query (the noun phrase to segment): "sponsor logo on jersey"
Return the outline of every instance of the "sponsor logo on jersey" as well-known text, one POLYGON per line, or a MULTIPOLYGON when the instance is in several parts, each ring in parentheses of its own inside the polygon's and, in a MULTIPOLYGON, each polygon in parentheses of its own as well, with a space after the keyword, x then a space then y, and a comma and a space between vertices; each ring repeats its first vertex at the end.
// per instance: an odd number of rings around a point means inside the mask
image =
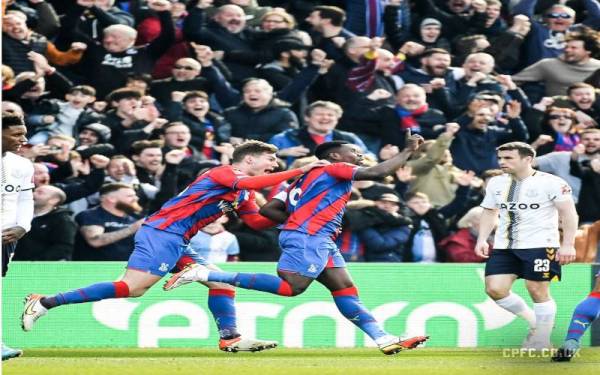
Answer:
POLYGON ((500 209, 505 209, 511 211, 523 210, 530 209, 538 209, 540 208, 540 204, 536 203, 527 203, 511 202, 507 202, 505 203, 501 203, 500 205, 500 209))

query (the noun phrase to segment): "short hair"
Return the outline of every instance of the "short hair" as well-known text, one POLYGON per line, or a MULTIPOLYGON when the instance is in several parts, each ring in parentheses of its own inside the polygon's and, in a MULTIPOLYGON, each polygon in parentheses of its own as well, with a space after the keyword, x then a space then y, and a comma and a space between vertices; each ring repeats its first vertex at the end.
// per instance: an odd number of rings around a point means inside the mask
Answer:
POLYGON ((434 54, 440 54, 451 55, 449 51, 445 49, 441 48, 427 48, 420 56, 421 58, 428 57, 429 57, 434 54))
POLYGON ((271 93, 273 92, 273 86, 266 80, 261 78, 251 77, 244 80, 243 79, 242 92, 248 85, 255 84, 261 84, 270 89, 271 93))
POLYGON ((584 49, 590 52, 592 57, 597 56, 600 52, 600 34, 594 30, 588 27, 582 26, 576 31, 568 32, 565 38, 565 42, 576 41, 582 41, 584 45, 584 49))
POLYGON ((52 196, 58 198, 58 201, 56 205, 59 206, 63 204, 66 201, 67 197, 65 192, 61 189, 53 185, 43 185, 40 187, 49 188, 50 188, 52 196))
POLYGON ((534 148, 530 145, 524 142, 510 142, 501 145, 495 149, 499 152, 502 151, 509 151, 516 150, 521 158, 526 157, 530 157, 535 158, 536 152, 534 148))
POLYGON ((587 134, 600 134, 600 129, 598 128, 586 128, 579 133, 580 137, 581 137, 587 134))
POLYGON ((56 134, 50 136, 47 141, 49 141, 53 139, 56 139, 69 142, 73 144, 76 144, 76 139, 68 135, 64 134, 56 134))
POLYGON ((566 113, 569 117, 571 121, 571 127, 574 127, 578 122, 578 120, 576 112, 570 108, 555 106, 551 106, 547 108, 542 121, 543 124, 547 124, 549 120, 550 113, 553 112, 561 112, 566 113))
POLYGON ((425 193, 417 191, 413 192, 409 192, 405 194, 405 198, 404 201, 407 202, 411 200, 416 198, 425 200, 430 201, 430 200, 429 196, 425 193))
POLYGON ((151 84, 153 79, 151 75, 147 73, 142 73, 132 72, 127 74, 127 81, 133 80, 136 81, 142 81, 149 85, 151 84))
POLYGON ((84 95, 96 97, 96 90, 92 86, 86 85, 76 85, 78 86, 74 86, 68 90, 68 94, 71 94, 80 93, 84 95))
POLYGON ((344 141, 337 140, 337 141, 324 142, 316 147, 315 152, 315 156, 319 159, 327 159, 330 155, 330 154, 338 149, 342 146, 347 144, 351 144, 350 142, 344 141))
POLYGON ((421 86, 413 83, 408 83, 404 85, 397 91, 396 95, 398 95, 402 92, 408 89, 416 89, 424 93, 425 93, 425 89, 421 86))
POLYGON ((106 101, 110 103, 114 101, 118 102, 121 100, 130 98, 141 99, 143 95, 142 91, 126 87, 125 87, 114 90, 107 95, 106 101))
POLYGON ((274 145, 263 142, 256 140, 249 140, 242 143, 235 148, 233 152, 232 158, 232 162, 235 163, 241 162, 247 155, 257 155, 265 153, 269 153, 272 154, 277 152, 278 148, 274 145))
POLYGON ((182 102, 184 103, 189 100, 192 99, 198 98, 202 98, 208 101, 209 97, 207 93, 203 91, 197 90, 193 90, 195 91, 191 91, 187 92, 183 98, 182 102))
POLYGON ((313 7, 313 11, 318 11, 321 18, 328 19, 330 20, 333 26, 343 26, 346 19, 346 12, 342 9, 338 7, 334 6, 329 6, 324 5, 320 6, 313 7))
POLYGON ((285 11, 279 10, 270 10, 265 13, 260 19, 261 23, 268 17, 275 15, 278 16, 282 17, 290 29, 294 29, 296 27, 296 23, 294 17, 290 14, 285 11))
POLYGON ((131 39, 135 40, 137 37, 137 30, 129 26, 121 24, 114 24, 104 28, 103 32, 104 34, 117 32, 118 33, 122 33, 124 34, 131 39))
POLYGON ((191 130, 189 126, 183 122, 179 121, 172 121, 174 122, 170 122, 164 125, 162 128, 163 133, 166 133, 167 130, 172 127, 179 126, 185 126, 191 133, 191 130))
POLYGON ((339 104, 329 101, 323 101, 319 100, 312 103, 305 109, 305 116, 310 117, 314 109, 319 108, 325 108, 334 111, 339 118, 343 115, 343 110, 339 104))
POLYGON ((578 82, 578 83, 571 84, 567 89, 567 95, 570 96, 570 95, 573 90, 585 88, 588 89, 592 89, 590 90, 595 91, 595 87, 587 83, 582 82, 578 82))
POLYGON ((7 129, 13 126, 25 126, 24 119, 20 116, 7 112, 3 112, 2 115, 2 129, 7 129))
POLYGON ((142 140, 134 142, 131 146, 132 154, 132 155, 136 155, 139 156, 145 149, 152 148, 157 148, 162 149, 162 148, 164 144, 162 140, 142 140))
POLYGON ((486 0, 486 5, 488 6, 493 5, 497 5, 501 7, 502 7, 502 2, 499 0, 486 0))
POLYGON ((113 192, 123 189, 135 189, 132 185, 124 183, 107 183, 109 184, 104 184, 99 190, 99 192, 100 196, 104 196, 113 192))

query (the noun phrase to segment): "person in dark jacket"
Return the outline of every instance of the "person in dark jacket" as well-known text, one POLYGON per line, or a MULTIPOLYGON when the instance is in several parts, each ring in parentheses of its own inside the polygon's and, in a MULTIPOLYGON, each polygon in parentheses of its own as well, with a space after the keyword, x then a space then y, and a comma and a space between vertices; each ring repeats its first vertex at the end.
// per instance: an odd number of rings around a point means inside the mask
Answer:
POLYGON ((150 2, 149 7, 158 13, 161 24, 161 34, 149 44, 134 48, 137 32, 133 27, 121 24, 116 24, 106 27, 103 31, 102 44, 97 44, 81 35, 81 39, 89 45, 79 66, 83 69, 84 76, 97 91, 98 97, 102 98, 113 90, 126 85, 128 75, 132 73, 140 74, 150 72, 155 63, 175 40, 175 33, 170 11, 170 2, 161 0, 150 2))
POLYGON ((404 148, 405 138, 405 133, 409 129, 414 133, 418 133, 426 139, 435 139, 445 128, 446 118, 442 112, 438 110, 430 108, 426 100, 426 93, 423 88, 415 84, 407 84, 398 91, 396 98, 396 105, 393 109, 389 107, 377 108, 373 110, 379 113, 381 126, 382 137, 386 144, 396 145, 400 148, 404 148))
POLYGON ((478 175, 489 169, 493 169, 498 167, 496 151, 496 147, 503 143, 511 141, 519 141, 526 142, 529 137, 528 130, 520 117, 521 107, 520 102, 513 101, 508 104, 507 111, 508 118, 501 121, 495 121, 489 106, 483 105, 475 112, 473 120, 466 127, 462 127, 455 137, 450 149, 455 166, 463 170, 473 171, 478 175))
POLYGON ((236 107, 228 108, 224 113, 225 118, 231 126, 230 137, 234 138, 234 143, 238 143, 235 138, 242 139, 253 139, 267 142, 273 135, 289 129, 298 128, 298 121, 296 115, 289 109, 289 105, 273 97, 273 88, 268 82, 262 79, 251 79, 246 82, 243 87, 243 102, 236 107))
POLYGON ((404 250, 404 246, 408 241, 412 229, 408 226, 411 222, 399 215, 401 199, 396 195, 387 193, 381 195, 375 202, 375 206, 364 209, 372 216, 377 217, 380 222, 376 225, 363 229, 357 233, 364 247, 364 257, 367 262, 401 262, 404 250))
POLYGON ((600 219, 600 158, 596 158, 581 162, 578 161, 579 157, 585 153, 585 146, 579 145, 573 150, 570 165, 570 170, 572 175, 581 178, 582 184, 577 206, 577 211, 579 215, 581 223, 592 223, 600 219))
POLYGON ((70 260, 73 250, 77 225, 71 217, 71 212, 59 207, 66 201, 66 194, 60 189, 51 185, 43 185, 35 189, 33 194, 34 202, 34 218, 31 222, 32 230, 19 240, 13 260, 32 261, 47 261, 70 260))
POLYGON ((181 122, 189 127, 192 136, 190 144, 205 155, 209 159, 216 159, 217 156, 213 148, 214 145, 218 145, 228 141, 223 133, 223 129, 230 129, 230 126, 222 116, 210 110, 209 98, 206 92, 200 91, 190 91, 186 93, 176 91, 172 93, 172 99, 165 108, 165 115, 170 122, 181 122))
POLYGON ((278 147, 278 156, 284 158, 288 166, 292 164, 296 158, 313 155, 316 148, 319 144, 329 141, 336 140, 347 141, 360 147, 363 151, 367 151, 365 144, 359 137, 352 133, 338 130, 335 129, 342 114, 342 110, 340 106, 332 102, 322 101, 312 102, 305 112, 305 120, 306 126, 299 129, 290 129, 274 135, 268 142, 278 147))

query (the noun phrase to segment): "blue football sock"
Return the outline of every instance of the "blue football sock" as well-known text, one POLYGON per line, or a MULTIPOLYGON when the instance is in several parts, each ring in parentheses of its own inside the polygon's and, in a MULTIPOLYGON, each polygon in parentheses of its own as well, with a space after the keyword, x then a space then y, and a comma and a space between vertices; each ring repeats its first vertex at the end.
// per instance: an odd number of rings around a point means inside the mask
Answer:
POLYGON ((110 298, 123 298, 129 296, 129 288, 127 284, 121 280, 117 282, 105 282, 94 284, 84 288, 78 289, 63 293, 59 293, 53 296, 47 297, 43 297, 40 301, 41 304, 48 309, 67 304, 73 304, 91 302, 97 301, 110 298))
POLYGON ((249 289, 261 291, 284 296, 291 296, 291 286, 284 280, 276 276, 267 274, 261 274, 239 273, 216 271, 210 271, 208 278, 208 281, 215 282, 221 282, 245 289, 249 289))
POLYGON ((593 292, 584 300, 578 304, 574 311, 569 327, 567 335, 565 340, 574 340, 579 341, 581 337, 589 327, 595 319, 597 319, 600 314, 600 293, 595 293, 593 292))
POLYGON ((341 313, 349 320, 367 334, 375 341, 380 338, 388 335, 382 328, 372 315, 364 306, 358 297, 358 293, 356 288, 353 286, 351 287, 331 292, 336 305, 341 313))
POLYGON ((235 290, 219 289, 209 289, 208 306, 214 318, 218 328, 220 338, 225 339, 230 339, 241 336, 240 335, 237 330, 236 319, 236 312, 234 300, 235 294, 235 290))

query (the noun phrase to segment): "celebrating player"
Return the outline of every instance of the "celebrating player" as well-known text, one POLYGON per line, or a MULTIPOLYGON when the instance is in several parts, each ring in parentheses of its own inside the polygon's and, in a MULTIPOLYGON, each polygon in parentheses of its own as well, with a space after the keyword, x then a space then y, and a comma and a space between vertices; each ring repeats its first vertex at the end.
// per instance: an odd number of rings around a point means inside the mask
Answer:
POLYGON ((285 296, 295 296, 303 293, 315 279, 329 289, 340 312, 372 338, 384 354, 393 354, 405 349, 411 349, 426 341, 427 337, 421 336, 403 340, 386 332, 359 300, 357 289, 345 267, 345 262, 333 239, 341 224, 341 219, 350 195, 353 180, 370 180, 379 179, 393 173, 402 166, 422 141, 421 136, 411 136, 405 150, 389 160, 369 168, 359 168, 363 156, 356 146, 342 141, 325 142, 317 147, 315 154, 318 158, 330 161, 331 165, 312 170, 290 186, 287 191, 287 197, 280 197, 263 206, 260 213, 284 225, 279 240, 283 252, 278 264, 279 277, 266 274, 215 272, 198 265, 193 265, 174 275, 164 286, 165 291, 195 281, 213 281, 285 296))
POLYGON ((576 307, 574 311, 569 325, 567 334, 564 342, 551 360, 559 362, 568 361, 576 354, 579 349, 580 345, 579 341, 585 332, 600 315, 600 271, 596 276, 596 282, 593 291, 589 294, 587 298, 580 302, 576 307))
MULTIPOLYGON (((164 204, 160 210, 147 218, 135 236, 135 247, 129 259, 126 272, 120 281, 99 283, 52 296, 32 294, 27 297, 22 317, 22 328, 29 332, 37 319, 46 314, 49 309, 62 305, 97 301, 110 298, 140 297, 175 266, 182 266, 189 262, 207 263, 187 248, 187 243, 201 228, 222 216, 224 211, 232 207, 237 211, 244 222, 255 230, 273 226, 273 222, 259 214, 252 190, 275 185, 306 172, 313 168, 325 165, 324 161, 318 161, 299 169, 265 175, 277 167, 275 146, 256 141, 247 141, 235 149, 231 166, 217 167, 201 175, 181 193, 164 204)), ((277 342, 260 340, 242 339, 236 328, 234 297, 234 289, 228 285, 210 283, 208 305, 218 326, 221 337, 219 347, 225 351, 256 351, 275 347, 277 342)))
POLYGON ((485 209, 481 218, 479 235, 475 249, 477 255, 488 258, 485 271, 485 292, 502 308, 525 319, 531 329, 522 347, 539 350, 551 347, 550 336, 555 321, 556 305, 549 293, 550 282, 561 278, 561 266, 572 262, 575 258, 574 242, 578 219, 569 185, 559 177, 534 170, 531 165, 536 153, 530 145, 520 142, 510 142, 497 148, 499 165, 505 174, 491 178, 486 188, 486 193, 481 206, 485 209), (527 289, 534 303, 532 311, 521 297, 511 292, 512 285, 517 278, 523 278, 527 289), (494 239, 494 250, 490 252, 487 239, 500 216, 494 239), (559 218, 562 225, 563 236, 561 245, 559 239, 559 218))

